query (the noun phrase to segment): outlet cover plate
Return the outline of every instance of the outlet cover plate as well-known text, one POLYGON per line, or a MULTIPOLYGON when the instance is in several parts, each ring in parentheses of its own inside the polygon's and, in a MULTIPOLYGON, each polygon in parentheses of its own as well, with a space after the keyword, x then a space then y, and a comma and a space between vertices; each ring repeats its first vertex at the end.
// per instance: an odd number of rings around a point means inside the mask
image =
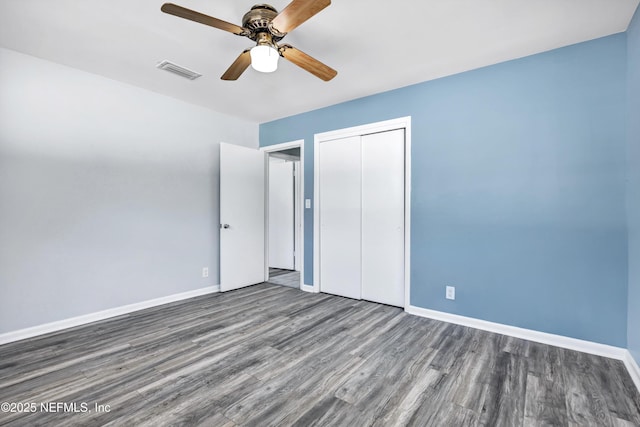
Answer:
POLYGON ((453 300, 455 300, 455 287, 451 286, 446 286, 446 299, 453 300))

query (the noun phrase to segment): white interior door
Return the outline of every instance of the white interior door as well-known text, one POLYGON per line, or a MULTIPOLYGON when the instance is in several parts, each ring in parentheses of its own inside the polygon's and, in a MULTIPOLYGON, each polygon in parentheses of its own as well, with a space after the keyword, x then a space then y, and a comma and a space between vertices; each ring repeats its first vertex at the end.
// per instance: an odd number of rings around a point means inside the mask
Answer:
POLYGON ((276 159, 270 159, 269 166, 269 267, 294 270, 294 244, 295 240, 294 231, 294 173, 293 162, 276 159))
POLYGON ((404 143, 404 129, 395 130, 362 136, 362 295, 363 299, 401 307, 404 307, 404 186, 404 164, 405 160, 404 143))
POLYGON ((322 142, 319 148, 320 160, 319 164, 320 200, 320 291, 357 299, 361 299, 361 236, 360 229, 361 211, 360 136, 322 142))
POLYGON ((260 151, 230 144, 220 143, 220 265, 221 291, 227 291, 262 282, 265 280, 265 221, 264 217, 265 211, 265 154, 260 151))

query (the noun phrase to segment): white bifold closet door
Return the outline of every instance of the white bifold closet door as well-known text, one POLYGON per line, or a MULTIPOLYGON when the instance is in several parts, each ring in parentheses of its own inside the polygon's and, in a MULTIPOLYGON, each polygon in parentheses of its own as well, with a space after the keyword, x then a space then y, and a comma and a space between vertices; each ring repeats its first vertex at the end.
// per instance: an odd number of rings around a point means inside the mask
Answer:
POLYGON ((321 235, 320 250, 320 276, 322 292, 358 299, 361 299, 361 249, 360 223, 361 219, 361 203, 360 136, 322 142, 320 146, 320 231, 321 235))
POLYGON ((404 129, 321 142, 320 149, 320 288, 323 292, 404 307, 404 146, 404 129))
POLYGON ((361 237, 362 269, 361 275, 363 299, 401 307, 404 306, 404 165, 405 158, 404 147, 404 129, 390 131, 362 136, 361 146, 362 182, 362 208, 361 237))

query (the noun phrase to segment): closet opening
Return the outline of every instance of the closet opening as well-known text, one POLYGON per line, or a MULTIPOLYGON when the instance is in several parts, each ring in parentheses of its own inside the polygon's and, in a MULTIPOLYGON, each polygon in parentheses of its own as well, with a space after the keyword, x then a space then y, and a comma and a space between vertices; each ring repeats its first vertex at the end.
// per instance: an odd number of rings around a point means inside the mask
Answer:
POLYGON ((356 299, 362 299, 400 307, 409 306, 410 240, 410 134, 410 117, 319 134, 314 138, 314 290, 356 299))

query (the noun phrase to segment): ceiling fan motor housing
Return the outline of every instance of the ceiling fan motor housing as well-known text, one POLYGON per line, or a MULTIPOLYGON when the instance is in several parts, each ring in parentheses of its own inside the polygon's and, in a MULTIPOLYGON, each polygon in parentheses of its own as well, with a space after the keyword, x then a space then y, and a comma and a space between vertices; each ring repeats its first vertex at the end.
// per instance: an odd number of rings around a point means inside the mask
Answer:
POLYGON ((242 26, 250 31, 249 38, 258 42, 258 38, 262 38, 259 34, 264 33, 271 35, 273 42, 277 42, 283 38, 286 35, 275 30, 270 26, 271 21, 278 15, 278 11, 273 6, 266 4, 257 4, 252 7, 250 11, 245 14, 242 20, 242 26))

